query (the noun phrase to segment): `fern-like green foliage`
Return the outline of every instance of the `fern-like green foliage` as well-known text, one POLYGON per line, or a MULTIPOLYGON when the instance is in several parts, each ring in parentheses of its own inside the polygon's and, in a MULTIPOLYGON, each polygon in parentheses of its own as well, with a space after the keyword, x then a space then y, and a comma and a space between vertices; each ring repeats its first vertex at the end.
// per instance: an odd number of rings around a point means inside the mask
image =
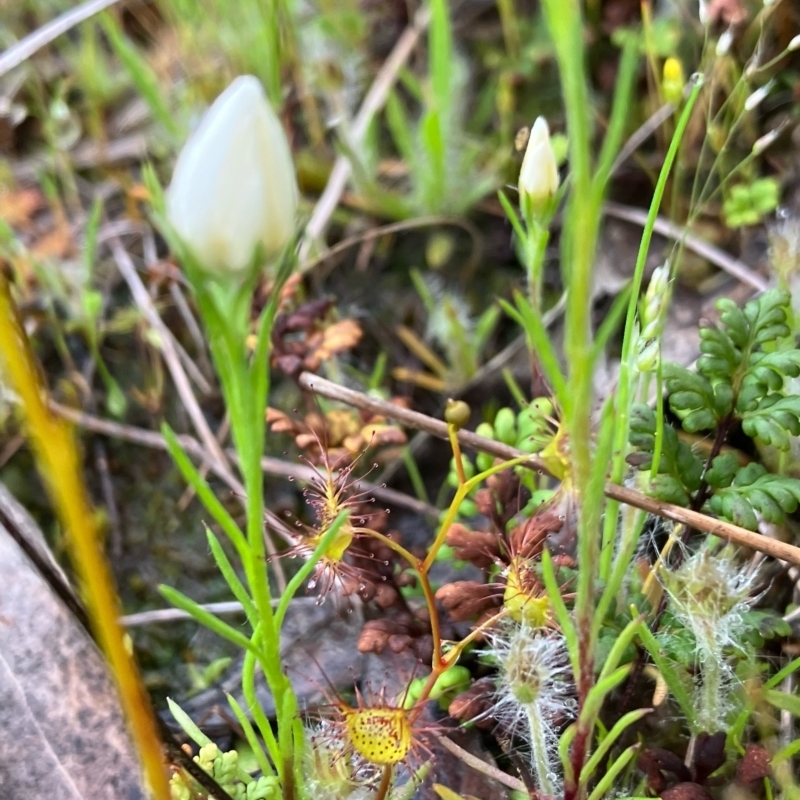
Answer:
MULTIPOLYGON (((693 506, 747 528, 756 529, 759 514, 769 522, 780 522, 800 504, 800 480, 770 474, 756 462, 742 466, 734 454, 720 452, 729 434, 739 426, 748 437, 787 451, 793 437, 800 435, 800 396, 785 393, 785 378, 800 376, 800 353, 791 337, 786 313, 791 296, 784 290, 771 290, 741 309, 725 298, 716 304, 721 316, 718 324, 700 328, 701 353, 695 372, 672 363, 664 363, 662 372, 670 408, 687 433, 713 433, 713 449, 705 464, 668 424, 663 426, 658 472, 648 490, 657 498, 680 505, 693 506)), ((658 422, 653 410, 640 404, 633 410, 630 439, 635 450, 628 460, 641 470, 651 470, 656 446, 658 422)))

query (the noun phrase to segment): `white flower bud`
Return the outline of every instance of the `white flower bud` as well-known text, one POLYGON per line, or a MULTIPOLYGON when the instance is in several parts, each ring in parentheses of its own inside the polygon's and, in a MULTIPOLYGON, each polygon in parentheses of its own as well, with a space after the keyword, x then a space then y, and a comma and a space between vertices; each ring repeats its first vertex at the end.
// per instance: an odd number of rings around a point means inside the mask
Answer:
POLYGON ((262 246, 264 259, 268 262, 277 257, 293 235, 297 203, 297 190, 290 148, 280 123, 265 96, 259 81, 254 76, 240 76, 216 99, 180 153, 168 193, 167 209, 169 221, 206 270, 221 273, 236 273, 250 268, 258 244, 262 246))
POLYGON ((554 195, 559 185, 559 177, 557 164, 550 140, 549 130, 546 120, 541 116, 536 119, 531 131, 519 176, 518 187, 523 213, 527 216, 529 210, 534 213, 541 210, 554 195))
POLYGON ((764 100, 773 87, 774 81, 769 81, 769 82, 752 93, 745 102, 744 107, 745 111, 752 111, 764 100))
POLYGON ((763 135, 758 139, 754 143, 751 151, 754 156, 758 156, 771 146, 773 143, 783 131, 783 126, 772 130, 763 135))
POLYGON ((798 34, 790 41, 787 50, 791 52, 800 49, 800 34, 798 34))
POLYGON ((479 717, 494 719, 506 730, 517 736, 528 745, 532 767, 538 786, 544 795, 554 797, 560 794, 562 781, 558 763, 558 737, 554 725, 557 721, 574 716, 575 708, 572 677, 565 641, 562 635, 531 627, 527 625, 505 624, 488 633, 486 637, 489 645, 484 651, 488 659, 496 663, 500 670, 493 705, 479 717))
POLYGON ((664 570, 661 574, 664 587, 670 598, 670 610, 683 627, 694 634, 700 680, 696 685, 697 723, 707 729, 722 724, 732 708, 731 698, 736 681, 734 653, 741 648, 741 643, 748 628, 746 613, 757 599, 752 592, 762 576, 747 565, 740 566, 733 550, 729 547, 716 554, 706 548, 693 555, 676 568, 664 570))
POLYGON ((716 50, 716 56, 721 57, 727 55, 733 42, 733 32, 732 28, 728 28, 720 37, 717 43, 716 50))

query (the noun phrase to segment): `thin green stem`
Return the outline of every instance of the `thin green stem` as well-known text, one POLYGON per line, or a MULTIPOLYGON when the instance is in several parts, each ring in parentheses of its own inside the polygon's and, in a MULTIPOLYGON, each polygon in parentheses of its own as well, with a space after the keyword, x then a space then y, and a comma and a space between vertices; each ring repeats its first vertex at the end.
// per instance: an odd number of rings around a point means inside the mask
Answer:
POLYGON ((537 786, 541 793, 548 797, 555 797, 556 793, 552 779, 553 769, 548 757, 548 744, 545 717, 535 701, 525 705, 525 712, 528 723, 528 729, 533 766, 537 781, 537 786))
POLYGON ((549 238, 549 230, 545 221, 532 220, 528 227, 527 234, 524 244, 525 264, 527 275, 529 300, 533 309, 540 315, 542 310, 542 289, 544 258, 549 238))
MULTIPOLYGON (((625 470, 632 400, 635 394, 638 375, 635 370, 633 354, 636 326, 636 311, 647 257, 658 213, 671 169, 677 155, 679 146, 691 116, 692 111, 702 87, 702 80, 698 80, 682 112, 661 170, 651 203, 642 237, 635 267, 624 332, 617 392, 613 454, 610 482, 620 484, 625 470)), ((610 574, 614 552, 613 544, 618 522, 619 502, 609 500, 606 512, 600 558, 600 578, 607 580, 610 574)))

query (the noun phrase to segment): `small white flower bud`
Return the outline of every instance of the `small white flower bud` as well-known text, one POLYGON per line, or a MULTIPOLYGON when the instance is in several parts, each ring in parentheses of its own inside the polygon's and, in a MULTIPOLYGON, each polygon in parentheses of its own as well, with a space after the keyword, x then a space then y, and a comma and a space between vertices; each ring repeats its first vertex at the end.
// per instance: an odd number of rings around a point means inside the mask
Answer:
POLYGON ((794 51, 800 48, 800 34, 794 37, 790 42, 787 48, 788 51, 794 51))
POLYGON ((769 81, 767 84, 755 91, 749 96, 745 102, 744 107, 745 111, 752 111, 762 102, 771 90, 773 85, 774 81, 769 81))
POLYGON ((747 630, 746 613, 756 599, 752 593, 759 580, 759 572, 738 564, 733 548, 727 548, 719 553, 704 549, 693 555, 676 568, 662 572, 663 585, 670 598, 670 608, 676 619, 695 636, 700 678, 696 689, 697 723, 708 728, 722 724, 731 707, 731 688, 735 681, 733 648, 740 648, 743 634, 747 630))
POLYGON ((293 235, 297 202, 297 190, 291 152, 283 130, 257 79, 252 76, 240 76, 214 102, 180 153, 169 190, 167 208, 169 221, 207 272, 236 273, 246 270, 252 265, 257 246, 261 245, 267 263, 277 257, 293 235))
POLYGON ((534 213, 542 210, 555 194, 559 185, 558 169, 550 138, 547 122, 543 117, 538 117, 533 125, 528 142, 519 177, 518 187, 523 214, 527 217, 529 212, 534 213))
POLYGON ((772 145, 784 128, 780 127, 768 132, 755 141, 752 147, 752 154, 755 156, 759 155, 772 145))
POLYGON ((717 43, 716 52, 717 57, 722 57, 728 53, 733 42, 733 32, 732 28, 728 28, 720 37, 717 43))

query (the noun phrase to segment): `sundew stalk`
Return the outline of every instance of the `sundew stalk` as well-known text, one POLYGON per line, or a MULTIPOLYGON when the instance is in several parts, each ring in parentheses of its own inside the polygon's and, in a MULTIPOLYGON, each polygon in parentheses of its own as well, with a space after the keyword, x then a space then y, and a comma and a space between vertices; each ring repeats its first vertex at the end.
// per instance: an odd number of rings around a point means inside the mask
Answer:
POLYGON ((537 785, 541 792, 551 797, 556 796, 557 792, 554 781, 555 773, 555 768, 550 754, 556 744, 554 735, 545 723, 541 709, 538 708, 536 702, 525 707, 532 758, 531 762, 537 781, 537 785))
POLYGON ((710 642, 702 643, 698 642, 701 653, 701 676, 700 707, 697 715, 698 723, 708 731, 721 725, 725 715, 723 696, 723 677, 724 667, 722 661, 722 653, 707 648, 710 642))
POLYGON ((529 751, 531 769, 536 776, 537 786, 542 793, 552 797, 557 796, 562 789, 557 762, 558 741, 554 725, 574 716, 574 689, 563 635, 549 631, 507 621, 485 635, 490 646, 484 650, 485 657, 498 666, 498 681, 493 706, 486 712, 486 716, 496 720, 507 731, 525 742, 529 751))

